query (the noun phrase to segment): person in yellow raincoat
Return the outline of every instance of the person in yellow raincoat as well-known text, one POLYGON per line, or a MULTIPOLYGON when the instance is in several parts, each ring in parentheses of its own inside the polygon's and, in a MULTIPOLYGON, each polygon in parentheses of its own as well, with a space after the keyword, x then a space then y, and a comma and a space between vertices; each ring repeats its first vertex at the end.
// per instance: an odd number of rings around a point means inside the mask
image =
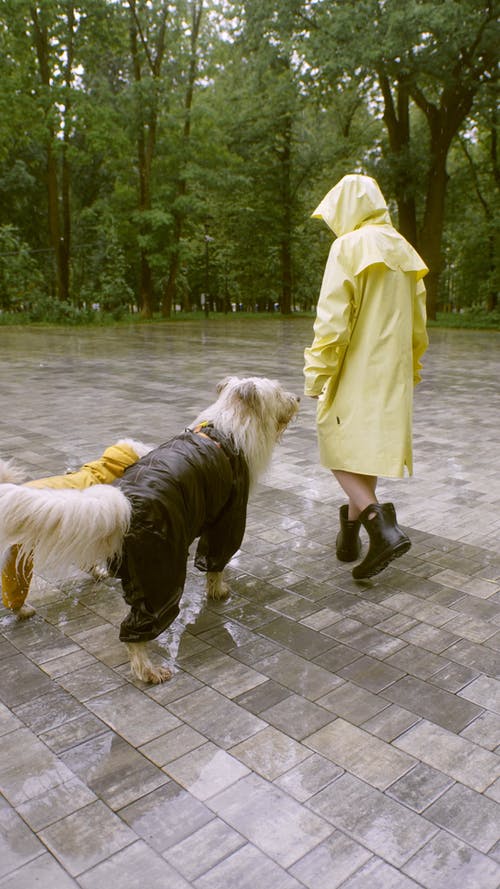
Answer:
MULTIPOLYGON (((134 463, 151 450, 151 446, 129 439, 124 439, 107 448, 97 460, 84 464, 79 470, 61 475, 33 480, 25 483, 27 487, 62 489, 84 489, 97 484, 109 484, 122 476, 126 468, 134 463)), ((33 563, 30 555, 21 556, 18 546, 14 545, 8 549, 1 563, 2 600, 5 607, 13 611, 21 620, 33 615, 36 611, 32 606, 25 604, 33 574, 33 563)), ((3 474, 8 481, 10 467, 2 461, 3 474)), ((18 476, 14 470, 13 475, 18 476)))
POLYGON ((361 554, 360 524, 368 531, 369 547, 366 557, 352 572, 356 579, 370 578, 411 547, 411 541, 398 526, 393 503, 379 504, 375 493, 378 477, 403 477, 405 469, 412 475, 412 410, 414 385, 420 380, 420 360, 427 347, 424 275, 429 271, 418 253, 393 227, 385 199, 376 181, 366 175, 348 174, 328 193, 311 216, 323 219, 337 237, 330 250, 319 297, 312 345, 305 349, 305 394, 317 398, 317 428, 320 462, 332 471, 349 501, 340 508, 340 529, 336 542, 337 557, 343 561, 356 561, 361 554))

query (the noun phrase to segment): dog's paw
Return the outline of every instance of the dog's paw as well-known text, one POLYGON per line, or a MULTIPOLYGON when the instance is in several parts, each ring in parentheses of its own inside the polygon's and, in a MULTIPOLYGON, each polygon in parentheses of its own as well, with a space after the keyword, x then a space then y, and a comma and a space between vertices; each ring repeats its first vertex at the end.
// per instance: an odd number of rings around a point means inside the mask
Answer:
POLYGON ((140 670, 134 669, 132 671, 136 678, 144 682, 155 685, 160 684, 171 679, 173 674, 169 668, 163 667, 156 667, 151 664, 143 667, 140 670))
POLYGON ((109 572, 104 565, 96 565, 91 568, 90 574, 94 580, 97 581, 107 578, 109 576, 109 572))
POLYGON ((20 608, 12 610, 18 620, 22 621, 30 618, 36 614, 36 609, 30 605, 24 603, 20 608))
POLYGON ((173 674, 169 668, 163 667, 156 667, 148 671, 148 677, 146 681, 152 684, 160 684, 164 682, 168 681, 172 678, 173 674))
POLYGON ((209 590, 209 598, 216 600, 223 600, 229 597, 230 593, 230 588, 226 583, 222 583, 212 590, 209 590))
POLYGON ((222 600, 227 598, 230 593, 230 588, 222 579, 221 573, 208 573, 206 585, 208 598, 214 600, 222 600))
POLYGON ((147 649, 148 643, 140 642, 138 643, 126 643, 129 653, 131 670, 133 677, 141 681, 151 684, 160 684, 172 678, 173 673, 169 668, 155 665, 151 661, 147 649))

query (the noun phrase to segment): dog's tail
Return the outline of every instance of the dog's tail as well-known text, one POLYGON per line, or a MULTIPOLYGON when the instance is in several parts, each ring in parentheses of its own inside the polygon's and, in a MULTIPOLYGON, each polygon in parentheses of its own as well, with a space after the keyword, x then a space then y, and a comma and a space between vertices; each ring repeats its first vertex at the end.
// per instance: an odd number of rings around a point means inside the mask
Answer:
POLYGON ((26 473, 20 468, 15 465, 12 460, 6 460, 0 459, 0 484, 6 483, 19 484, 23 482, 26 478, 26 473))
POLYGON ((13 545, 18 545, 20 557, 31 555, 36 570, 41 573, 46 571, 62 577, 75 567, 88 571, 96 564, 119 556, 124 536, 129 526, 131 510, 130 502, 119 489, 108 485, 95 485, 83 490, 69 489, 40 489, 3 483, 0 487, 0 552, 13 545))

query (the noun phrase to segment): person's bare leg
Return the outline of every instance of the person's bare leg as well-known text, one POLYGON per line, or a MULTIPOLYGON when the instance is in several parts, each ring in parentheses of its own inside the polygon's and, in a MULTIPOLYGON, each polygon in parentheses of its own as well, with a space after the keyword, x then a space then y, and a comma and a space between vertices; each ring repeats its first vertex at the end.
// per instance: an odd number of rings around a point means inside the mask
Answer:
POLYGON ((377 502, 376 492, 377 477, 354 473, 341 470, 332 470, 337 481, 345 493, 349 501, 348 514, 349 521, 353 521, 357 519, 362 511, 368 506, 377 502))

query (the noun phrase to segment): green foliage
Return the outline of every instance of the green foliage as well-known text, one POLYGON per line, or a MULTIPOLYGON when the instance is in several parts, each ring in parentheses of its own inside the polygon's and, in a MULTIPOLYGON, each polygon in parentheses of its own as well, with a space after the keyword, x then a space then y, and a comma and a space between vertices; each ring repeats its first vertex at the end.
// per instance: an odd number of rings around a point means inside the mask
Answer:
POLYGON ((176 269, 174 305, 189 311, 200 307, 203 293, 220 312, 233 303, 248 309, 311 309, 316 301, 331 234, 309 215, 328 189, 345 173, 356 170, 376 175, 391 204, 394 219, 436 248, 435 268, 444 257, 438 303, 458 310, 475 305, 495 308, 498 289, 498 182, 496 96, 492 84, 496 56, 493 4, 476 0, 342 0, 282 0, 278 5, 255 0, 194 0, 138 2, 1 0, 0 11, 0 293, 2 315, 74 323, 102 316, 119 319, 144 306, 146 284, 151 313, 159 311, 172 268, 176 269), (442 219, 432 206, 437 133, 445 134, 446 189, 442 219), (36 38, 37 29, 47 37, 44 68, 36 38), (195 14, 203 8, 198 39, 193 43, 195 14), (69 298, 61 299, 61 279, 67 275, 69 298), (455 119, 444 116, 447 108, 456 108, 455 119))
MULTIPOLYGON (((125 257, 122 249, 116 238, 115 231, 111 230, 94 293, 98 304, 101 311, 111 314, 113 318, 118 319, 128 312, 134 301, 133 291, 126 281, 126 272, 125 257)), ((83 290, 82 296, 86 295, 83 290)))
POLYGON ((17 229, 10 225, 2 225, 0 229, 0 311, 5 312, 24 310, 28 311, 41 300, 44 287, 43 279, 34 259, 30 254, 27 244, 23 242, 17 229))
POLYGON ((30 308, 21 314, 30 322, 45 322, 53 324, 74 324, 76 325, 92 321, 94 316, 91 310, 85 307, 80 307, 45 296, 41 296, 30 308))
POLYGON ((483 329, 500 330, 500 310, 488 311, 482 306, 474 306, 455 312, 438 312, 436 320, 427 322, 430 327, 445 327, 471 329, 483 329))
POLYGON ((124 250, 118 233, 114 218, 106 213, 100 214, 96 208, 82 212, 81 219, 82 224, 78 234, 82 240, 81 248, 74 265, 74 271, 78 278, 78 288, 80 296, 80 305, 87 311, 109 313, 117 320, 132 310, 135 303, 134 292, 128 281, 128 265, 124 250))

